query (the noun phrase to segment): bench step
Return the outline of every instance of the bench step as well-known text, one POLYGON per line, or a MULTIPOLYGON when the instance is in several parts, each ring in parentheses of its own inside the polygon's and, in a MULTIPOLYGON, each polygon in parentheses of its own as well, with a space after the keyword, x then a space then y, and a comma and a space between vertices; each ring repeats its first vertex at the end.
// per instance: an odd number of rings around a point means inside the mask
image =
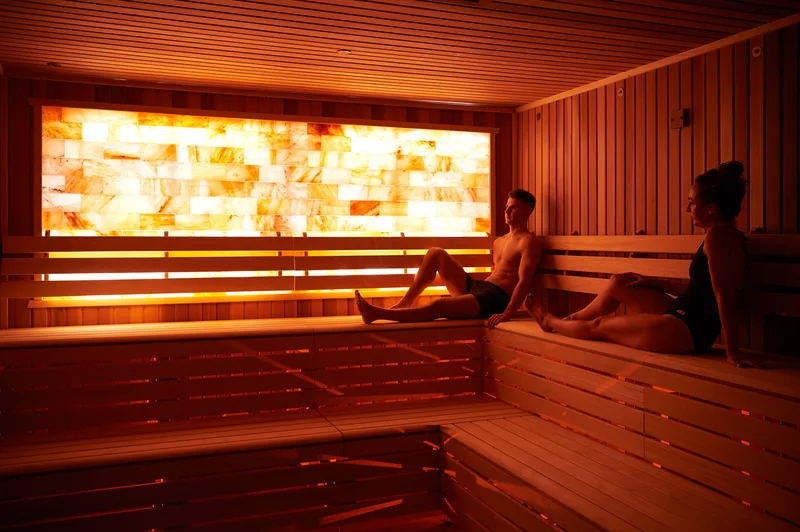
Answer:
POLYGON ((506 530, 544 530, 553 523, 567 530, 673 531, 752 530, 788 531, 795 529, 786 522, 755 511, 707 488, 534 415, 504 419, 459 423, 442 427, 443 448, 447 454, 443 461, 443 488, 447 503, 457 512, 468 514, 489 530, 496 530, 485 521, 487 511, 464 503, 477 498, 491 505, 515 527, 506 530))

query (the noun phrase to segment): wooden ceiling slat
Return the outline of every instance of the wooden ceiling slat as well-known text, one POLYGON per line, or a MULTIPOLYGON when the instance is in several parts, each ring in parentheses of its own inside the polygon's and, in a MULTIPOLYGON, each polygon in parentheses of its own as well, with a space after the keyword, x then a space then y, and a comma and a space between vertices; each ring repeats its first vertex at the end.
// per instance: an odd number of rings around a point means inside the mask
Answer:
MULTIPOLYGON (((127 44, 132 46, 136 41, 129 41, 118 36, 112 47, 104 46, 110 41, 64 32, 59 36, 30 38, 23 31, 8 28, 0 24, 7 41, 30 50, 38 49, 46 53, 53 49, 49 46, 41 46, 48 43, 52 46, 72 45, 69 49, 84 54, 88 54, 87 44, 97 45, 91 49, 95 53, 103 51, 113 54, 134 49, 123 47, 127 44)), ((447 69, 435 70, 436 64, 414 69, 418 73, 433 72, 437 75, 481 73, 488 75, 487 79, 516 79, 523 81, 534 75, 539 83, 555 82, 560 86, 585 79, 585 75, 574 72, 554 73, 545 69, 537 70, 528 68, 516 69, 511 66, 499 69, 486 65, 481 70, 453 68, 453 65, 442 62, 441 66, 447 69)), ((192 55, 197 58, 218 58, 224 65, 231 60, 240 57, 244 60, 248 59, 247 54, 241 54, 234 50, 211 50, 206 53, 192 55)), ((161 44, 138 44, 137 50, 151 54, 149 61, 158 56, 161 44)), ((392 63, 371 63, 360 58, 360 62, 350 61, 343 61, 340 66, 381 64, 389 67, 384 71, 393 72, 392 63)), ((277 56, 262 55, 260 59, 265 60, 273 59, 277 56)), ((384 69, 370 67, 366 70, 377 72, 384 69)), ((317 58, 323 62, 310 63, 325 66, 324 58, 317 58)), ((295 64, 289 56, 283 63, 295 64)), ((251 61, 258 61, 259 57, 250 57, 251 61)))
POLYGON ((631 13, 635 13, 637 21, 648 23, 681 28, 689 27, 713 32, 717 32, 721 28, 737 30, 749 29, 753 25, 742 19, 730 18, 731 12, 723 12, 715 16, 710 16, 699 12, 689 13, 673 9, 658 9, 645 6, 627 6, 618 2, 595 0, 588 2, 541 0, 523 2, 496 2, 490 5, 494 9, 503 10, 506 5, 521 6, 509 12, 524 14, 535 14, 530 8, 551 10, 555 12, 572 13, 605 17, 619 21, 623 21, 630 18, 631 13))
MULTIPOLYGON (((166 42, 174 40, 190 41, 196 43, 205 43, 218 47, 225 46, 227 41, 219 41, 224 34, 220 32, 210 33, 208 39, 183 37, 176 35, 171 28, 164 27, 160 31, 133 23, 120 28, 120 22, 113 19, 104 19, 114 22, 104 22, 96 20, 89 24, 84 24, 72 19, 67 25, 63 19, 59 21, 53 18, 34 14, 23 14, 14 13, 0 20, 1 25, 4 21, 6 27, 18 27, 18 24, 30 25, 34 23, 49 25, 58 32, 64 33, 73 28, 80 28, 84 31, 99 30, 112 31, 114 35, 128 35, 143 37, 147 34, 154 40, 162 40, 166 42)), ((565 58, 579 60, 583 69, 589 57, 593 63, 616 68, 646 59, 661 58, 655 54, 630 52, 626 54, 608 53, 601 54, 587 49, 563 46, 533 46, 523 49, 513 58, 515 69, 534 54, 540 61, 544 55, 551 54, 553 60, 561 64, 565 58), (612 59, 603 60, 604 56, 612 59)), ((273 46, 277 48, 293 50, 294 54, 301 54, 307 50, 322 51, 330 58, 341 60, 341 56, 335 56, 336 43, 323 43, 304 46, 302 52, 292 47, 283 39, 269 39, 264 41, 248 36, 248 46, 256 49, 256 43, 260 46, 273 46)), ((428 56, 420 57, 419 51, 409 51, 404 54, 385 49, 359 47, 355 50, 359 57, 371 53, 384 57, 395 55, 417 61, 427 60, 428 56)), ((481 55, 477 50, 473 57, 481 59, 487 64, 496 65, 501 58, 485 52, 481 55)), ((432 52, 433 58, 444 54, 452 64, 452 55, 439 53, 436 49, 431 48, 425 51, 432 52)), ((473 50, 469 48, 458 48, 460 54, 473 50)))
MULTIPOLYGON (((758 13, 716 8, 703 5, 691 5, 675 1, 665 0, 624 0, 620 1, 604 0, 567 0, 561 4, 573 4, 581 6, 598 7, 621 10, 630 14, 638 13, 654 15, 661 18, 666 11, 674 12, 673 17, 685 19, 706 20, 713 24, 719 19, 739 22, 743 23, 745 28, 753 27, 749 20, 764 23, 769 22, 773 17, 758 13)), ((519 0, 513 1, 505 0, 505 3, 524 5, 538 4, 538 0, 519 0)))
POLYGON ((24 68, 58 61, 64 74, 165 82, 197 88, 210 85, 237 88, 382 98, 442 101, 517 106, 625 72, 800 11, 800 0, 499 0, 478 3, 453 0, 249 0, 129 0, 12 0, 0 3, 0 64, 24 68), (350 55, 335 55, 340 47, 353 51, 350 55))

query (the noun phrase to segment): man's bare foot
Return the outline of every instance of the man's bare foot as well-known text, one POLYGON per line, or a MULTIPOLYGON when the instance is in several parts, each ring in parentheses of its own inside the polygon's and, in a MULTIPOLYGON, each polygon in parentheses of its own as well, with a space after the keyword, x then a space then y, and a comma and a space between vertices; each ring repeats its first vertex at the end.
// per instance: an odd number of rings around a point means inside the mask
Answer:
POLYGON ((546 322, 549 315, 544 309, 542 305, 533 293, 529 293, 524 302, 524 306, 527 311, 539 324, 542 329, 546 332, 551 332, 554 330, 547 325, 546 322))
POLYGON ((356 289, 355 294, 356 305, 358 310, 362 317, 363 322, 366 324, 370 324, 377 319, 375 312, 376 308, 365 300, 356 289))

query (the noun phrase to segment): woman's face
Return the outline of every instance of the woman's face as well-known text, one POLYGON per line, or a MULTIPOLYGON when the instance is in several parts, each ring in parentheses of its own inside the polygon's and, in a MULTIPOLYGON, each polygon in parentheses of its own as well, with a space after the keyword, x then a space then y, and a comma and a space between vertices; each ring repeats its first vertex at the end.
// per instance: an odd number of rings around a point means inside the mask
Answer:
POLYGON ((705 205, 702 200, 698 198, 696 185, 691 186, 686 212, 691 215, 694 225, 701 228, 707 227, 712 218, 713 208, 709 205, 705 205))

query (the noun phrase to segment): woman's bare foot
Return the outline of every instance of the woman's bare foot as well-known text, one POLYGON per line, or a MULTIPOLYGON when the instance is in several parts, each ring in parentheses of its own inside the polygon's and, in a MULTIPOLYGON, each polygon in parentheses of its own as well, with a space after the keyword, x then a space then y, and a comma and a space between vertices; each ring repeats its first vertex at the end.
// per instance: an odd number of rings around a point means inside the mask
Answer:
POLYGON ((546 332, 551 332, 554 330, 547 325, 547 319, 550 315, 546 312, 541 304, 533 293, 528 293, 524 302, 524 306, 527 311, 539 324, 542 329, 546 332))
POLYGON ((411 307, 411 305, 401 301, 390 307, 389 308, 393 310, 398 309, 403 309, 411 307))
POLYGON ((365 300, 356 289, 355 294, 356 305, 358 310, 362 317, 363 322, 366 324, 370 324, 377 319, 375 312, 376 308, 365 300))

